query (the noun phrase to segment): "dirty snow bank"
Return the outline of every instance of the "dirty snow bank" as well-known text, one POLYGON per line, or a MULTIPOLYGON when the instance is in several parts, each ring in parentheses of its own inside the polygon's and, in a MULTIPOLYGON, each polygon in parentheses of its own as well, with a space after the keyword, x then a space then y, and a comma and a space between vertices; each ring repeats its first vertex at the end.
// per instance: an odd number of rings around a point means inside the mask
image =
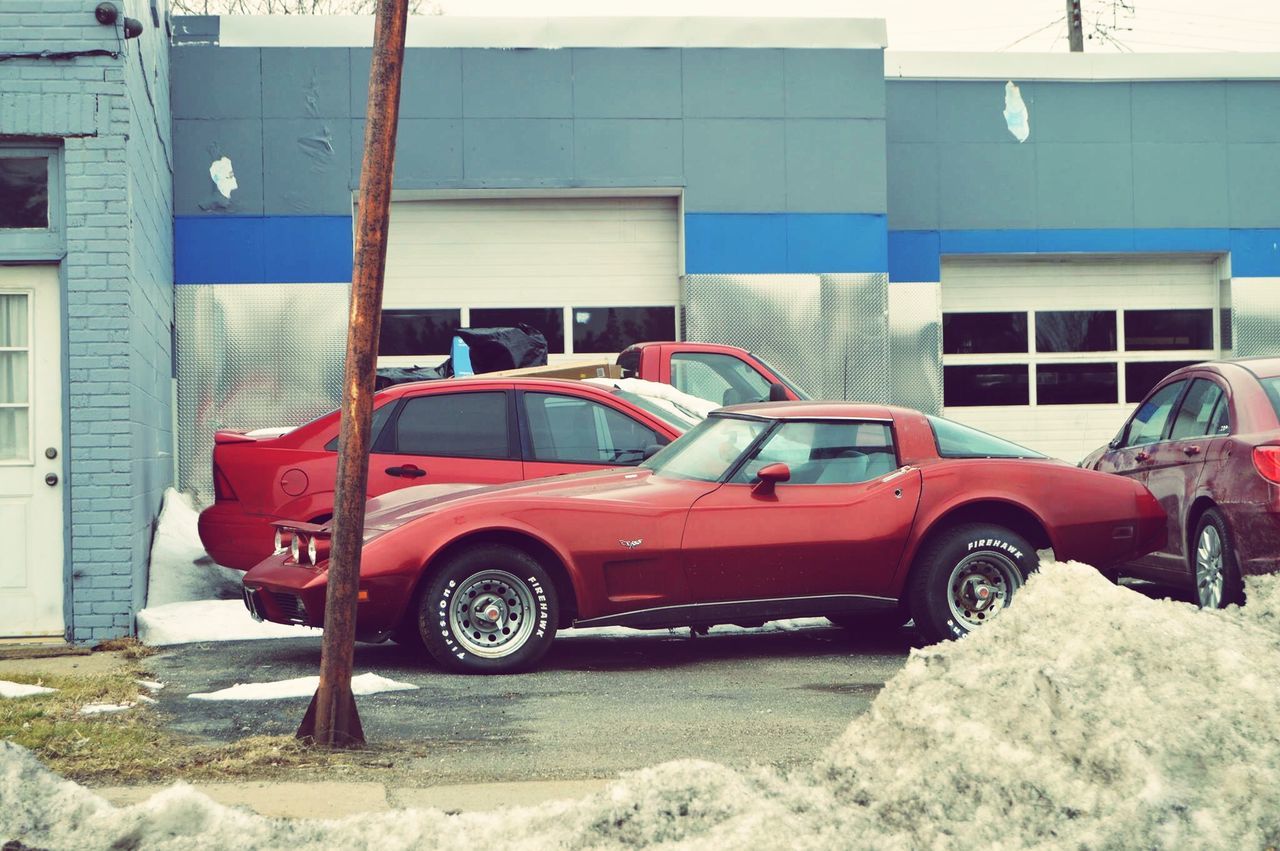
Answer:
POLYGON ((202 547, 198 532, 198 512, 190 496, 169 488, 164 493, 163 504, 151 549, 147 607, 156 607, 177 602, 195 600, 239 598, 241 591, 240 572, 217 565, 202 547))
MULTIPOLYGON (((213 692, 189 694, 190 699, 209 701, 253 701, 310 697, 317 692, 320 676, 309 676, 264 683, 241 683, 213 692)), ((360 697, 389 691, 417 690, 418 686, 389 679, 373 673, 366 673, 351 678, 352 693, 360 697)))
POLYGON ((447 816, 438 811, 399 812, 328 821, 275 821, 223 807, 180 784, 133 807, 113 808, 90 793, 41 769, 29 752, 0 742, 0 836, 43 848, 120 847, 159 849, 199 847, 378 848, 454 848, 494 834, 523 848, 833 848, 1260 848, 1280 843, 1280 610, 1280 578, 1252 581, 1246 609, 1208 613, 1113 586, 1083 565, 1048 565, 1020 593, 1014 608, 966 640, 919 651, 814 767, 786 776, 765 770, 738 771, 705 762, 675 762, 631 774, 595 796, 525 809, 447 816))
POLYGON ((241 599, 231 600, 200 600, 176 603, 144 609, 137 614, 138 636, 140 641, 149 646, 162 646, 195 642, 314 637, 323 634, 319 628, 254 621, 241 599))
POLYGON ((721 405, 681 391, 671 385, 635 378, 587 378, 583 382, 610 389, 616 389, 642 397, 684 418, 699 421, 706 418, 711 411, 718 409, 721 405))
POLYGON ((0 698, 15 698, 54 692, 57 689, 37 685, 25 684, 0 680, 0 698))

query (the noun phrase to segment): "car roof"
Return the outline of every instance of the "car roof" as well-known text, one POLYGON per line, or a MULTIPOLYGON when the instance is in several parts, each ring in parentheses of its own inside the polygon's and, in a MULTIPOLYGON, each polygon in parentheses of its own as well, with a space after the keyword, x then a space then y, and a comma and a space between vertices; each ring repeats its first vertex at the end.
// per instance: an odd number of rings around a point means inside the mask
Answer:
POLYGON ((891 420, 905 414, 919 414, 909 409, 864 402, 814 401, 788 401, 779 402, 742 404, 722 408, 722 412, 748 415, 772 419, 858 419, 891 420))
POLYGON ((576 379, 488 376, 470 376, 396 384, 379 391, 379 395, 395 397, 427 389, 439 392, 487 388, 500 389, 511 387, 528 390, 570 390, 593 395, 601 394, 608 395, 611 391, 596 385, 588 384, 576 379))

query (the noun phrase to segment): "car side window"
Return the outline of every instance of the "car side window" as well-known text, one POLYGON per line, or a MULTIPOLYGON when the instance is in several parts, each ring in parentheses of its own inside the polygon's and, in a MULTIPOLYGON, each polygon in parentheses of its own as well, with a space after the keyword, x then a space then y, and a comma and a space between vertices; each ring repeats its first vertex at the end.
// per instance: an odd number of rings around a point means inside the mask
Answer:
POLYGON ((1125 436, 1119 445, 1127 447, 1149 444, 1161 440, 1171 411, 1186 382, 1178 381, 1161 388, 1145 400, 1139 407, 1125 428, 1125 436))
POLYGON ((721 405, 728 405, 764 401, 769 398, 770 386, 768 381, 751 367, 738 358, 722 354, 698 352, 674 353, 671 358, 672 384, 679 390, 721 405))
POLYGON ((1195 378, 1192 382, 1175 415, 1170 440, 1181 440, 1202 437, 1212 433, 1211 426, 1223 395, 1221 388, 1215 383, 1207 379, 1195 378))
POLYGON ((512 456, 505 392, 462 392, 458 393, 441 393, 411 397, 406 400, 394 425, 394 440, 388 451, 395 454, 474 458, 507 459, 512 456))
MULTIPOLYGON (((372 415, 369 443, 370 448, 376 446, 380 435, 386 423, 397 406, 395 401, 390 401, 373 410, 372 415)), ((326 451, 337 451, 340 436, 335 436, 325 446, 326 451)))
POLYGON ((787 422, 774 430, 760 447, 745 461, 731 481, 735 483, 752 483, 757 477, 758 471, 768 464, 784 463, 792 470, 788 484, 814 485, 831 484, 851 484, 868 481, 898 468, 891 429, 883 423, 835 422, 787 422))
POLYGON ((644 460, 646 450, 652 445, 666 445, 668 439, 630 417, 606 405, 581 397, 557 394, 525 392, 522 396, 534 461, 620 465, 635 465, 644 460))
POLYGON ((1229 435, 1231 432, 1228 400, 1225 394, 1220 396, 1211 421, 1208 434, 1211 436, 1218 436, 1229 435))

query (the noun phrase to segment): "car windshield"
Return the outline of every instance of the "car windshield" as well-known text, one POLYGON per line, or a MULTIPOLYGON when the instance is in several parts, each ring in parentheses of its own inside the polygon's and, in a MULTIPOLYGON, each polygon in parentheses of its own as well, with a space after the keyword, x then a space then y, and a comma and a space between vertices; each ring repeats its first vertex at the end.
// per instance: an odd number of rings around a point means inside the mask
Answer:
POLYGON ((965 425, 938 417, 928 416, 927 418, 934 434, 940 457, 949 458, 1043 458, 1047 456, 965 425))
POLYGON ((696 412, 688 409, 671 399, 649 397, 616 388, 614 395, 653 415, 682 433, 690 430, 702 421, 702 417, 696 412))
POLYGON ((673 478, 711 482, 721 479, 742 454, 769 426, 769 421, 736 417, 712 416, 642 464, 659 475, 673 478))

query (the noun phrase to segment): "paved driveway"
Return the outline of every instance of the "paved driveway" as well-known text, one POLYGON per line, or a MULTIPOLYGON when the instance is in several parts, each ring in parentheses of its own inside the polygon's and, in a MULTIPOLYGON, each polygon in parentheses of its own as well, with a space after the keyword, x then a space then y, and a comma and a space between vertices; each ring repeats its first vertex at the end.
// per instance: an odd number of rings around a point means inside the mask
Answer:
MULTIPOLYGON (((427 747, 396 766, 421 784, 605 777, 672 759, 700 758, 734 766, 765 764, 784 766, 811 762, 862 711, 904 662, 915 634, 909 629, 887 636, 853 636, 837 628, 818 626, 801 631, 688 637, 688 633, 647 633, 627 638, 561 637, 535 672, 510 676, 463 676, 444 673, 395 644, 356 645, 355 668, 421 686, 417 691, 386 693, 356 699, 369 742, 411 741, 427 747)), ((211 702, 188 700, 188 693, 217 690, 240 682, 264 682, 317 674, 321 642, 318 638, 187 645, 170 649, 145 663, 167 686, 161 693, 161 706, 177 730, 223 741, 259 734, 292 734, 300 721, 307 701, 211 702)))

